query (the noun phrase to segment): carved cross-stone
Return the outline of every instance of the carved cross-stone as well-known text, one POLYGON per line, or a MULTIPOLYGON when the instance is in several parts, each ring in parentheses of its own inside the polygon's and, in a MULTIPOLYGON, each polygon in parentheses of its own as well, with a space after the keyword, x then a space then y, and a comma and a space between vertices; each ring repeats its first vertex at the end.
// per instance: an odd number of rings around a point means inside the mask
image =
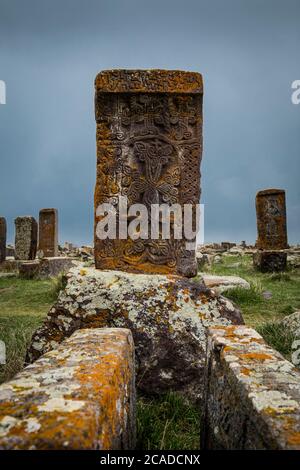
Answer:
POLYGON ((253 261, 255 267, 264 272, 282 271, 286 268, 287 262, 287 253, 281 250, 288 248, 286 214, 286 206, 285 191, 278 189, 266 189, 257 193, 256 198, 257 229, 258 235, 256 246, 259 250, 254 254, 253 261))
POLYGON ((257 193, 256 198, 257 227, 258 233, 257 243, 256 244, 257 248, 267 250, 281 250, 287 248, 287 235, 286 212, 286 208, 285 191, 278 189, 266 189, 257 193))
POLYGON ((96 268, 103 269, 115 269, 133 272, 158 273, 171 273, 192 276, 196 274, 195 250, 186 249, 186 239, 180 240, 171 235, 170 239, 137 239, 98 239, 96 232, 96 227, 100 218, 96 213, 99 204, 110 203, 116 206, 119 196, 127 196, 128 206, 138 203, 142 204, 150 211, 151 205, 164 204, 179 204, 183 209, 185 204, 190 204, 195 212, 196 206, 200 201, 200 167, 202 152, 202 104, 203 90, 202 77, 199 73, 177 71, 157 70, 112 70, 98 73, 95 83, 95 106, 97 129, 97 175, 95 191, 95 258, 96 268))
POLYGON ((38 250, 43 253, 44 257, 54 257, 58 256, 58 213, 57 209, 51 208, 47 208, 45 209, 41 209, 39 213, 39 241, 38 250))
POLYGON ((24 216, 22 217, 17 217, 15 220, 15 259, 20 260, 31 260, 35 259, 36 255, 37 247, 37 230, 38 228, 36 220, 30 216, 24 216))

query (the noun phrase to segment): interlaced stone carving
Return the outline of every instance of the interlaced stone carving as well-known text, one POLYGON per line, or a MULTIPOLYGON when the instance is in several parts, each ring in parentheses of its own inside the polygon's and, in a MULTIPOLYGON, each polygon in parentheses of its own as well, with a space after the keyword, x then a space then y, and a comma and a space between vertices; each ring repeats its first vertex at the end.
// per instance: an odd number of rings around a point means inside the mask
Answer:
MULTIPOLYGON (((129 206, 137 203, 144 204, 150 212, 152 204, 183 204, 192 204, 195 209, 200 200, 200 168, 202 149, 202 77, 198 73, 154 70, 150 71, 131 71, 118 70, 102 72, 96 77, 96 93, 95 100, 97 131, 97 178, 95 192, 95 228, 99 219, 96 214, 96 210, 99 204, 110 203, 117 207, 118 196, 126 196, 129 206)), ((177 273, 189 276, 196 274, 195 253, 186 249, 185 240, 175 240, 171 231, 171 239, 99 240, 95 231, 95 255, 96 267, 102 269, 118 269, 134 272, 177 273)))

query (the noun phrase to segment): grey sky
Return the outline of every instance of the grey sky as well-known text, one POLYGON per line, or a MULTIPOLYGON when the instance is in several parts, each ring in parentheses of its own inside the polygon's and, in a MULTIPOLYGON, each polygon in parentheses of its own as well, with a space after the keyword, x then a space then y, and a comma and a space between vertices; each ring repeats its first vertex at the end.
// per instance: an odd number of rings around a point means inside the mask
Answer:
POLYGON ((232 240, 254 242, 256 235, 254 200, 256 191, 268 187, 279 187, 287 190, 289 242, 299 242, 300 222, 300 107, 291 103, 291 82, 300 78, 300 0, 84 0, 0 0, 0 79, 7 83, 7 104, 0 107, 0 214, 7 217, 10 242, 14 237, 13 219, 19 215, 37 215, 41 207, 58 207, 60 220, 60 239, 80 243, 91 243, 93 235, 93 194, 95 178, 95 129, 93 103, 93 82, 98 70, 112 68, 161 68, 194 70, 203 73, 205 88, 204 111, 204 149, 202 167, 202 200, 205 205, 205 241, 232 240))

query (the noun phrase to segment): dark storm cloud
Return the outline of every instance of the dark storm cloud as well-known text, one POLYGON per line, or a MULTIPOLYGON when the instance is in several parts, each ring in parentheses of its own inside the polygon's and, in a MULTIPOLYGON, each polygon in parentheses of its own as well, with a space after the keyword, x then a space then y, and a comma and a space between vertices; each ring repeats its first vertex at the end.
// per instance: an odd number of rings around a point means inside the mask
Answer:
POLYGON ((300 106, 291 104, 291 82, 300 78, 299 56, 300 36, 300 1, 252 0, 184 0, 97 0, 42 0, 0 0, 0 80, 5 80, 7 87, 7 104, 0 107, 0 213, 9 219, 9 239, 13 239, 13 219, 18 215, 37 214, 40 207, 58 207, 60 216, 60 239, 82 243, 92 241, 93 191, 95 176, 95 129, 93 111, 93 80, 98 70, 110 68, 171 68, 193 70, 203 72, 205 83, 204 120, 204 150, 202 168, 202 200, 205 204, 205 235, 207 240, 254 240, 256 235, 254 201, 256 191, 266 187, 278 187, 287 189, 289 238, 291 242, 299 241, 300 217, 299 163, 300 151, 300 106))

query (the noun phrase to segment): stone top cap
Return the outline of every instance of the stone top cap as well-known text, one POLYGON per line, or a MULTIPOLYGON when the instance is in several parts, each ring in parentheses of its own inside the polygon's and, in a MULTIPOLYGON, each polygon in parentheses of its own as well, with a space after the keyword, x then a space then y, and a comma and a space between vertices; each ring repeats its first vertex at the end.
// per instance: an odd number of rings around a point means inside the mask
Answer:
POLYGON ((95 80, 95 87, 97 91, 108 93, 174 93, 203 94, 203 82, 201 73, 187 71, 154 69, 146 70, 137 70, 115 69, 101 71, 97 76, 95 80))
POLYGON ((256 197, 264 196, 267 195, 271 195, 285 194, 285 190, 279 189, 272 188, 268 189, 262 190, 258 192, 257 193, 256 197))
POLYGON ((39 211, 40 213, 51 212, 55 212, 53 211, 57 212, 57 209, 55 208, 44 208, 39 211))

